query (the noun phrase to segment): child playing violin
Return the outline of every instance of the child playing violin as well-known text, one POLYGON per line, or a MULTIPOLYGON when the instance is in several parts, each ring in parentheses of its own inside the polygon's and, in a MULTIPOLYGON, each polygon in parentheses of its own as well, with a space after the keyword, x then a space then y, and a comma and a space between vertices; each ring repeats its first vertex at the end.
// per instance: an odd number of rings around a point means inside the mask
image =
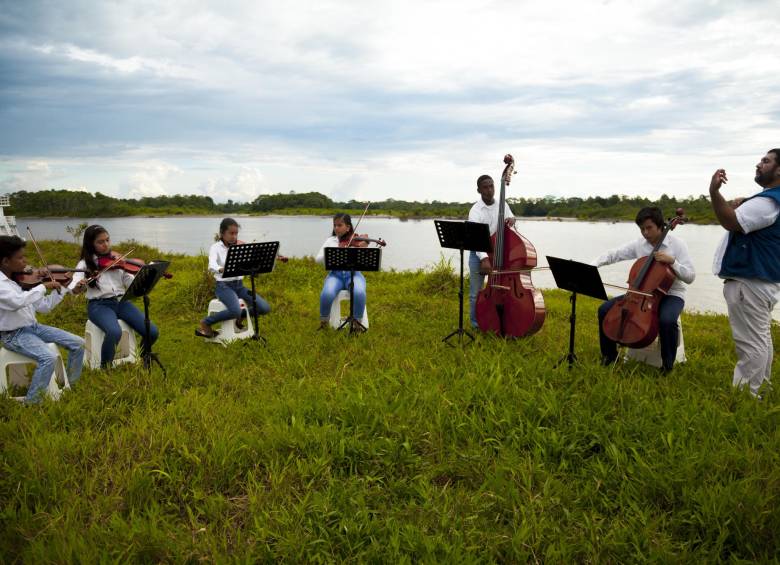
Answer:
POLYGON ((243 328, 242 313, 238 299, 243 299, 249 308, 253 304, 258 315, 267 315, 271 309, 267 301, 257 293, 252 300, 251 291, 243 285, 243 276, 226 277, 222 276, 229 246, 238 244, 239 225, 233 218, 225 218, 220 222, 219 233, 220 239, 212 245, 209 251, 209 258, 208 269, 216 279, 216 287, 215 292, 218 299, 225 305, 226 309, 215 313, 201 320, 199 327, 195 330, 195 334, 200 337, 209 338, 217 337, 218 333, 211 328, 213 324, 234 318, 238 327, 243 328))
MULTIPOLYGON (((35 360, 37 364, 24 401, 30 404, 40 402, 42 393, 47 389, 49 380, 54 370, 57 357, 45 345, 49 343, 54 343, 68 349, 67 373, 69 382, 74 385, 79 379, 81 374, 84 354, 84 340, 80 337, 63 330, 37 323, 36 312, 47 313, 60 303, 66 294, 59 282, 48 280, 37 285, 25 292, 14 279, 14 274, 23 272, 27 267, 24 240, 15 236, 0 236, 0 340, 5 348, 35 360), (47 294, 52 288, 58 291, 47 294)), ((84 286, 75 287, 74 292, 82 292, 84 286)))
MULTIPOLYGON (((320 329, 327 328, 331 307, 333 302, 340 291, 349 289, 350 279, 350 271, 330 271, 325 279, 320 298, 320 329)), ((333 230, 331 236, 324 242, 315 259, 317 263, 324 265, 325 255, 325 248, 330 247, 346 246, 354 234, 354 230, 350 215, 346 213, 338 213, 333 218, 333 230)), ((354 317, 359 320, 363 317, 366 304, 366 280, 361 272, 355 270, 353 279, 354 285, 353 298, 354 317)), ((362 240, 352 241, 351 245, 358 247, 367 247, 367 242, 362 240)))
POLYGON ((112 367, 116 347, 121 338, 121 329, 117 320, 125 321, 136 333, 142 336, 141 347, 144 353, 160 336, 157 327, 151 322, 150 327, 150 344, 145 343, 144 315, 131 301, 119 301, 135 277, 121 268, 100 269, 98 265, 101 258, 111 258, 111 244, 109 232, 101 225, 91 225, 84 231, 81 259, 75 268, 85 270, 96 274, 86 279, 84 272, 75 272, 73 280, 69 286, 70 290, 86 283, 87 311, 88 319, 102 330, 105 335, 101 350, 101 367, 105 369, 112 367))

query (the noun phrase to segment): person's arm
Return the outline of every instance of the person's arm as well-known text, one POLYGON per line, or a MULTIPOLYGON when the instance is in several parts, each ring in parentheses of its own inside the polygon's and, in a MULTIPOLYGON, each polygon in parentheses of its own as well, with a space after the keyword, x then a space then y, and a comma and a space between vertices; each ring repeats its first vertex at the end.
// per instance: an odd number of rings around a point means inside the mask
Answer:
MULTIPOLYGON (((468 219, 469 222, 490 224, 485 219, 480 212, 481 210, 475 205, 470 209, 468 219)), ((483 262, 488 258, 488 254, 485 252, 477 251, 476 254, 479 260, 483 263, 481 267, 481 271, 485 272, 485 269, 490 270, 489 262, 483 262)))
POLYGON ((719 169, 713 174, 709 190, 713 210, 721 226, 730 231, 744 233, 737 219, 736 208, 725 199, 720 192, 722 185, 728 182, 726 173, 724 169, 719 169))
POLYGON ((222 272, 222 268, 219 264, 219 254, 218 245, 215 244, 210 247, 209 254, 208 269, 212 274, 216 275, 222 272))
POLYGON ((681 240, 676 240, 675 249, 676 256, 673 261, 670 266, 679 279, 688 284, 694 283, 695 277, 695 269, 688 251, 687 244, 681 240))
POLYGON ((634 259, 638 258, 637 247, 637 242, 631 242, 623 246, 608 251, 597 259, 592 264, 598 267, 612 264, 620 261, 634 259))
POLYGON ((0 285, 0 309, 11 311, 16 311, 36 303, 43 298, 47 290, 45 284, 40 284, 27 291, 23 291, 19 286, 15 284, 4 283, 0 285))
POLYGON ((46 283, 42 283, 42 285, 49 289, 54 289, 54 291, 42 297, 35 305, 35 309, 37 312, 45 314, 51 312, 64 299, 65 295, 69 292, 69 288, 60 286, 62 285, 53 281, 47 281, 46 283))
POLYGON ((325 247, 338 247, 338 239, 336 236, 332 236, 325 240, 325 241, 316 255, 315 260, 318 264, 324 265, 325 257, 325 247))

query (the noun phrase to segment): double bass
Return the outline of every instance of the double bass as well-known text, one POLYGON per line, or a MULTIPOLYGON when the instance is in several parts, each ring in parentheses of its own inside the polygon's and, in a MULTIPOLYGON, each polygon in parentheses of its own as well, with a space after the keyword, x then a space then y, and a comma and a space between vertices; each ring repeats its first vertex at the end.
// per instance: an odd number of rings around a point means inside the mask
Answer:
POLYGON ((504 158, 505 167, 501 179, 498 222, 496 232, 491 238, 493 252, 489 254, 491 268, 485 288, 480 291, 477 297, 476 308, 477 324, 482 331, 494 333, 503 337, 520 337, 537 332, 543 324, 546 312, 543 297, 540 291, 533 287, 530 272, 537 264, 537 253, 531 242, 519 233, 514 226, 510 227, 505 224, 505 192, 514 171, 514 158, 508 154, 504 158))
POLYGON ((626 294, 614 303, 604 318, 602 327, 605 335, 611 340, 630 348, 642 348, 648 346, 656 339, 659 329, 659 303, 668 292, 677 277, 668 264, 659 262, 654 259, 654 253, 658 251, 668 233, 678 225, 687 221, 682 208, 677 208, 675 217, 668 221, 658 242, 648 256, 637 259, 631 268, 628 279, 629 288, 626 294))

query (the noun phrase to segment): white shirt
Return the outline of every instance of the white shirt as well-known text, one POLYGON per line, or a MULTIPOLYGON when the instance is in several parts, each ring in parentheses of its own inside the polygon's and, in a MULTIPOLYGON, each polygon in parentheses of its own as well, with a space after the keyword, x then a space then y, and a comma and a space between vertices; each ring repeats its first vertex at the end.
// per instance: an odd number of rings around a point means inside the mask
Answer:
POLYGON ((223 277, 219 270, 224 268, 227 254, 229 247, 225 245, 223 241, 219 240, 210 246, 208 269, 214 276, 216 280, 225 282, 239 280, 243 280, 243 276, 223 277))
MULTIPOLYGON (((95 288, 88 286, 86 292, 86 297, 88 300, 101 299, 120 297, 124 294, 127 287, 132 283, 134 276, 120 269, 111 269, 104 272, 97 280, 97 285, 95 288)), ((67 289, 74 290, 77 284, 85 278, 85 273, 75 271, 73 279, 67 289)), ((75 269, 86 269, 87 267, 84 260, 80 260, 75 269)), ((97 257, 93 257, 96 264, 97 262, 97 257)))
MULTIPOLYGON (((780 206, 773 198, 760 197, 748 200, 735 209, 737 221, 745 234, 771 226, 777 219, 780 214, 780 206)), ((769 301, 773 306, 780 298, 780 283, 755 279, 749 279, 738 277, 727 277, 738 280, 749 286, 753 292, 769 301)), ((720 242, 713 259, 713 274, 719 276, 724 255, 728 244, 730 232, 726 231, 720 242)))
POLYGON ((315 261, 319 264, 324 265, 325 259, 325 248, 330 247, 339 247, 339 238, 336 236, 332 236, 326 239, 316 256, 315 261))
MULTIPOLYGON (((695 278, 695 271, 685 242, 671 234, 667 234, 658 250, 675 258, 675 262, 669 265, 677 277, 667 294, 685 299, 686 289, 684 283, 691 284, 695 278)), ((648 256, 653 252, 654 246, 642 237, 619 248, 611 250, 597 259, 595 263, 597 267, 608 265, 621 261, 635 259, 648 256)))
POLYGON ((47 295, 47 289, 42 283, 24 292, 18 284, 7 277, 4 273, 0 272, 0 331, 10 331, 29 326, 36 322, 36 312, 47 313, 60 303, 67 293, 67 289, 63 289, 59 292, 53 292, 47 295))
MULTIPOLYGON (((499 200, 494 199, 493 204, 488 205, 480 198, 472 207, 469 212, 468 221, 488 224, 491 236, 496 233, 498 225, 499 200)), ((506 219, 514 217, 509 205, 505 202, 505 208, 504 215, 506 219)), ((476 252, 477 257, 481 260, 489 255, 484 252, 476 252)))

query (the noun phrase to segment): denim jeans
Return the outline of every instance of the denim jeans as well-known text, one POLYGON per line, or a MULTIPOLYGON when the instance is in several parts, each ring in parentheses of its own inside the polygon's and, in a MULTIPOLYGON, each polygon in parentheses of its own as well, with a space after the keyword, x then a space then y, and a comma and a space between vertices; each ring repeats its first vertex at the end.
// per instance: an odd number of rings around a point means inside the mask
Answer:
POLYGON ((34 372, 24 402, 31 403, 40 402, 43 394, 46 390, 55 367, 56 356, 47 348, 46 343, 53 343, 68 349, 67 373, 70 384, 74 384, 79 380, 82 369, 84 353, 84 339, 61 329, 37 323, 9 332, 2 332, 0 339, 5 347, 9 350, 26 356, 36 361, 37 367, 34 372))
MULTIPOLYGON (((320 298, 320 319, 326 322, 329 318, 332 304, 338 294, 342 290, 349 290, 350 278, 350 271, 332 271, 326 276, 320 298)), ((364 277, 360 271, 354 271, 354 299, 353 303, 354 317, 359 320, 363 317, 366 304, 366 282, 364 277)))
MULTIPOLYGON (((215 323, 222 322, 231 319, 237 319, 240 315, 240 308, 239 299, 243 299, 249 308, 252 304, 251 295, 251 290, 245 287, 240 279, 233 281, 217 281, 216 286, 215 293, 218 299, 225 305, 226 309, 212 314, 205 318, 204 321, 209 326, 215 323)), ((265 315, 269 313, 271 308, 268 302, 258 294, 255 294, 254 304, 258 315, 265 315)))
MULTIPOLYGON (((667 295, 662 298, 659 304, 659 331, 658 338, 660 343, 663 368, 672 370, 676 357, 679 337, 677 322, 684 305, 684 300, 676 296, 667 295)), ((623 296, 619 296, 605 302, 600 306, 598 311, 600 342, 601 353, 603 357, 610 361, 617 359, 617 348, 616 343, 610 340, 603 332, 603 321, 612 305, 623 296)))
POLYGON ((134 304, 128 301, 121 302, 116 299, 96 299, 88 301, 87 310, 89 320, 101 329, 105 334, 101 350, 101 368, 111 367, 114 359, 116 347, 121 338, 121 329, 117 320, 122 320, 141 336, 141 347, 142 355, 156 341, 159 335, 158 328, 150 322, 150 344, 146 344, 145 335, 144 315, 134 304))
POLYGON ((472 327, 476 329, 478 327, 476 315, 476 306, 477 296, 479 292, 483 288, 486 275, 479 274, 480 261, 475 251, 470 251, 469 258, 469 275, 470 293, 469 297, 470 301, 470 318, 472 327))

